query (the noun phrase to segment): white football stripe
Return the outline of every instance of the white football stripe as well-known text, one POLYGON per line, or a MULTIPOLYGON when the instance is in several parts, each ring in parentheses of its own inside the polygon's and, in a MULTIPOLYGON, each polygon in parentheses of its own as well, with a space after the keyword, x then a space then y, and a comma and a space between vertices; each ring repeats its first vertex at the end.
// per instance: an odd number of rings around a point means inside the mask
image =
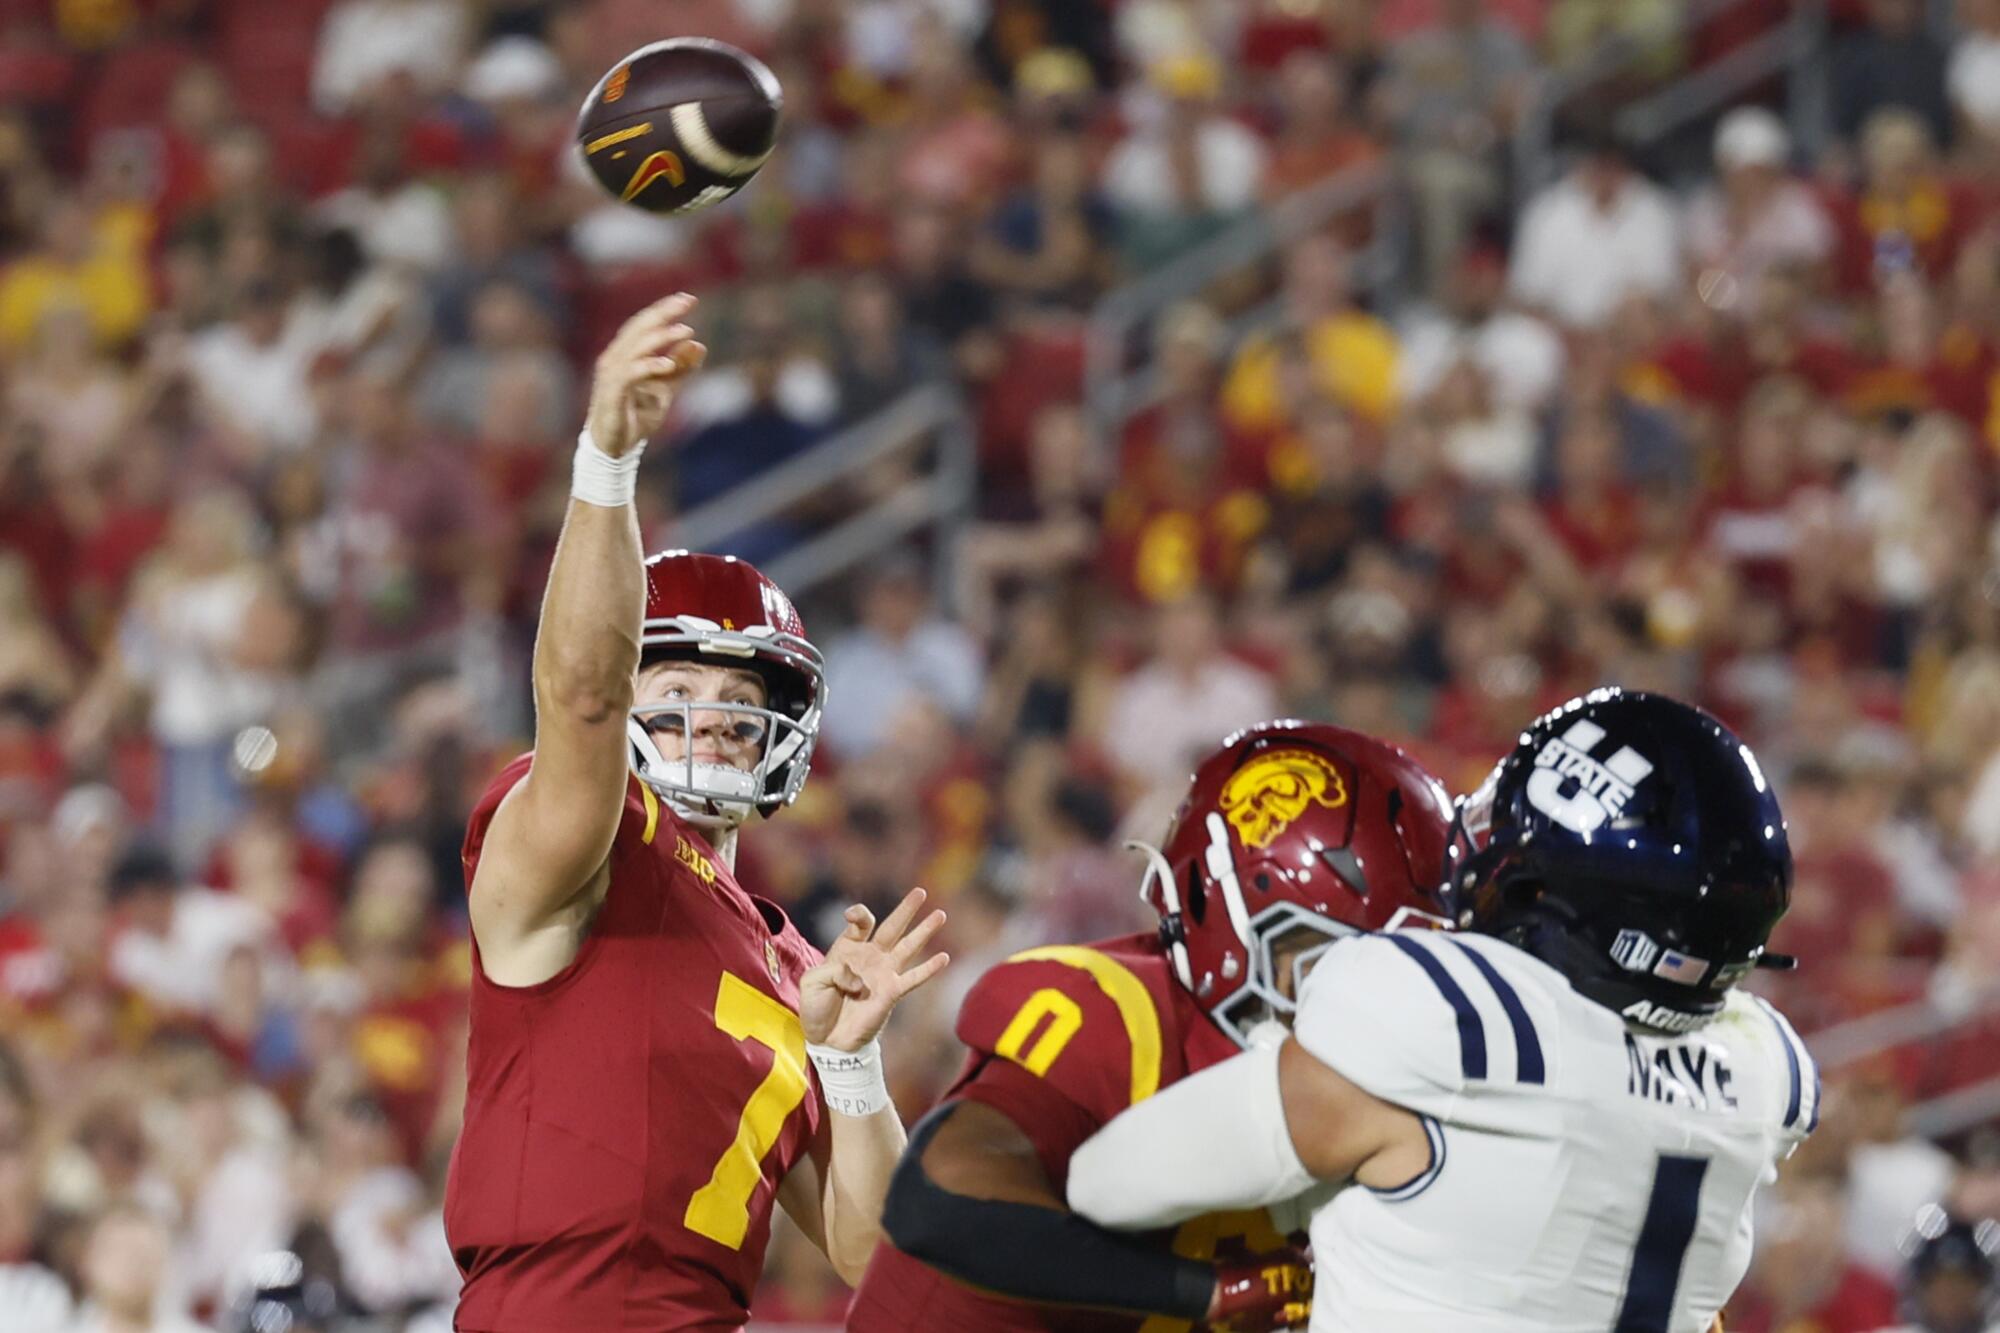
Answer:
POLYGON ((741 185, 712 185, 704 188, 675 212, 684 214, 708 207, 732 196, 740 189, 741 185))
POLYGON ((770 155, 770 150, 754 157, 737 154, 721 146, 710 132, 701 104, 696 101, 674 105, 669 112, 672 125, 683 147, 691 159, 711 172, 728 176, 743 176, 754 172, 770 155))

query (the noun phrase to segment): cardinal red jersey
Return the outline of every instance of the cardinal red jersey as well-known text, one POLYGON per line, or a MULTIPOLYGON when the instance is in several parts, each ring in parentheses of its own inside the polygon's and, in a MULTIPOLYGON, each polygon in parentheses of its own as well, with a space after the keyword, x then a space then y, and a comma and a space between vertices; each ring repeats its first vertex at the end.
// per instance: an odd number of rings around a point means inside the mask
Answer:
MULTIPOLYGON (((1053 946, 1025 951, 988 972, 969 993, 958 1017, 957 1034, 970 1049, 966 1067, 946 1097, 981 1101, 1008 1116, 1033 1144, 1050 1181, 1061 1193, 1070 1156, 1081 1143, 1120 1112, 1180 1078, 1239 1053, 1239 1048, 1202 1013, 1172 975, 1169 962, 1153 936, 1131 936, 1086 946, 1053 946)), ((896 1249, 886 1238, 879 1245, 850 1307, 849 1333, 1114 1333, 1167 1333, 1191 1328, 1185 1321, 1031 1305, 995 1298, 956 1282, 896 1249)), ((1262 1210, 1195 1218, 1158 1241, 1189 1257, 1207 1259, 1234 1252, 1263 1253, 1285 1244, 1262 1210)))
MULTIPOLYGON (((744 892, 702 837, 634 779, 612 849, 609 888, 573 963, 543 984, 514 988, 489 980, 474 948, 466 1115, 451 1165, 445 1204, 446 1231, 465 1280, 455 1326, 480 1333, 600 1333, 605 1330, 736 1330, 747 1320, 749 1296, 761 1270, 777 1186, 814 1139, 821 1117, 797 1012, 799 978, 819 957, 774 904, 744 892)), ((496 806, 529 767, 526 755, 503 770, 472 816, 462 855, 469 884, 496 806)))

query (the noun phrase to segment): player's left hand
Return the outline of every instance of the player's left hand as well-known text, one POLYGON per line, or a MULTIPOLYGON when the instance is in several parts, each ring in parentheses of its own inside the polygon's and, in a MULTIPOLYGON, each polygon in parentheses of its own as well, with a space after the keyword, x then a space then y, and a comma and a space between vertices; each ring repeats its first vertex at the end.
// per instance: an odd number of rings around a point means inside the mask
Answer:
POLYGON ((801 980, 799 1014, 807 1041, 847 1051, 859 1050, 880 1032, 897 1003, 938 974, 950 959, 946 953, 921 958, 924 948, 947 918, 940 909, 917 921, 927 895, 922 888, 914 888, 878 927, 868 907, 856 903, 844 913, 848 924, 820 964, 807 972, 801 980))

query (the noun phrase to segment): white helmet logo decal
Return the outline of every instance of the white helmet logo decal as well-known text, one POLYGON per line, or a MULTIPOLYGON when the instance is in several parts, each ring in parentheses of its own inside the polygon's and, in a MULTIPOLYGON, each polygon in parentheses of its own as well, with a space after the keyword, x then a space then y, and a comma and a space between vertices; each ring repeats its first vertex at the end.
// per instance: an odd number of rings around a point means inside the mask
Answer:
POLYGON ((1653 764, 1628 746, 1622 746, 1606 760, 1600 761, 1591 753, 1606 735, 1601 726, 1579 718, 1562 736, 1549 740, 1536 755, 1534 771, 1527 780, 1525 794, 1534 807, 1565 828, 1580 834, 1590 834, 1621 814, 1638 787, 1653 770, 1653 764), (1566 796, 1563 791, 1566 782, 1575 782, 1576 790, 1566 796))

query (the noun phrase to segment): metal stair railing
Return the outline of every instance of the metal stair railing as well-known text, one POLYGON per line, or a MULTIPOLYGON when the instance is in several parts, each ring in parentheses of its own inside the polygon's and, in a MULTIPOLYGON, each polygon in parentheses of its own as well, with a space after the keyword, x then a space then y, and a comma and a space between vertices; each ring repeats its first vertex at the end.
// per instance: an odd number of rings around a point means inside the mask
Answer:
POLYGON ((2000 1119, 2000 1077, 1995 1077, 1939 1096, 1910 1108, 1905 1116, 1904 1125, 1908 1132, 1929 1139, 1944 1138, 2000 1119))
POLYGON ((1973 1022, 2000 1014, 2000 985, 1992 985, 1972 996, 1970 1003, 1944 1008, 1925 998, 1857 1017, 1805 1035, 1806 1043, 1823 1068, 1839 1068, 1860 1062, 1899 1046, 1942 1036, 1973 1022))
POLYGON ((933 535, 936 587, 941 600, 950 599, 957 532, 972 511, 976 487, 976 437, 967 404, 953 386, 938 383, 915 388, 877 413, 841 431, 803 453, 708 502, 677 516, 668 532, 675 544, 697 550, 711 549, 738 532, 779 517, 810 498, 824 496, 904 454, 930 457, 929 469, 901 481, 885 494, 867 497, 858 507, 764 564, 764 572, 797 599, 928 528, 933 535))
POLYGON ((1811 155, 1823 146, 1828 134, 1824 60, 1816 58, 1825 50, 1828 30, 1825 0, 1802 0, 1787 20, 1719 59, 1693 72, 1619 112, 1618 129, 1634 143, 1652 143, 1721 108, 1737 96, 1778 75, 1786 76, 1789 119, 1800 145, 1811 155))
MULTIPOLYGON (((1378 212, 1370 245, 1355 257, 1355 280, 1365 290, 1381 287, 1393 273, 1399 229, 1385 214, 1392 200, 1393 170, 1388 163, 1362 164, 1304 187, 1269 207, 1261 208, 1175 259, 1104 296, 1092 311, 1085 331, 1085 403, 1101 438, 1115 431, 1153 395, 1153 369, 1147 361, 1129 365, 1135 336, 1166 308, 1196 297, 1223 278, 1262 264, 1293 242, 1343 216, 1369 208, 1378 212)), ((1266 305, 1237 316, 1230 329, 1232 338, 1268 319, 1272 306, 1266 305)))
MULTIPOLYGON (((1688 71, 1620 113, 1616 125, 1637 147, 1652 144, 1759 82, 1782 73, 1787 75, 1791 118, 1801 144, 1812 152, 1824 142, 1824 63, 1814 58, 1825 48, 1826 0, 1800 0, 1786 21, 1711 64, 1688 71)), ((1544 78, 1536 96, 1517 125, 1512 146, 1514 198, 1518 209, 1555 174, 1555 129, 1561 107, 1630 66, 1637 52, 1628 40, 1615 35, 1604 40, 1574 68, 1544 78)), ((1746 0, 1688 0, 1676 13, 1678 35, 1683 39, 1746 0)))
MULTIPOLYGON (((1805 1042, 1823 1071, 1836 1071, 1910 1044, 1938 1039, 1981 1021, 2000 1017, 2000 984, 1986 986, 1966 1003, 1944 1008, 1926 998, 1858 1017, 1806 1035, 1805 1042)), ((1946 1137, 2000 1118, 2000 1075, 1940 1094, 1909 1109, 1905 1123, 1909 1132, 1930 1138, 1946 1137)))
MULTIPOLYGON (((1301 189, 1269 208, 1257 211, 1201 245, 1104 296, 1091 314, 1086 331, 1085 394, 1087 409, 1101 439, 1111 435, 1155 393, 1154 375, 1142 357, 1138 366, 1131 365, 1134 335, 1166 308, 1197 296, 1221 278, 1264 262, 1298 238, 1344 214, 1372 207, 1378 214, 1371 246, 1356 258, 1355 278, 1362 290, 1380 295, 1399 271, 1401 231, 1393 161, 1360 166, 1301 189)), ((1536 93, 1516 127, 1509 149, 1517 206, 1553 175, 1555 119, 1563 104, 1628 67, 1637 54, 1628 39, 1615 35, 1603 39, 1575 68, 1542 77, 1536 93)), ((1678 14, 1682 36, 1744 0, 1687 0, 1678 14)), ((1228 328, 1232 340, 1273 320, 1276 301, 1238 315, 1228 328)), ((1677 125, 1686 119, 1670 87, 1646 102, 1651 114, 1677 125)), ((1761 47, 1750 59, 1725 58, 1731 87, 1747 67, 1768 58, 1761 47)), ((1823 23, 1822 0, 1808 0, 1807 9, 1823 23)), ((1704 79, 1708 71, 1697 70, 1681 82, 1704 79)), ((1718 80, 1710 76, 1694 90, 1699 93, 1718 80)))

